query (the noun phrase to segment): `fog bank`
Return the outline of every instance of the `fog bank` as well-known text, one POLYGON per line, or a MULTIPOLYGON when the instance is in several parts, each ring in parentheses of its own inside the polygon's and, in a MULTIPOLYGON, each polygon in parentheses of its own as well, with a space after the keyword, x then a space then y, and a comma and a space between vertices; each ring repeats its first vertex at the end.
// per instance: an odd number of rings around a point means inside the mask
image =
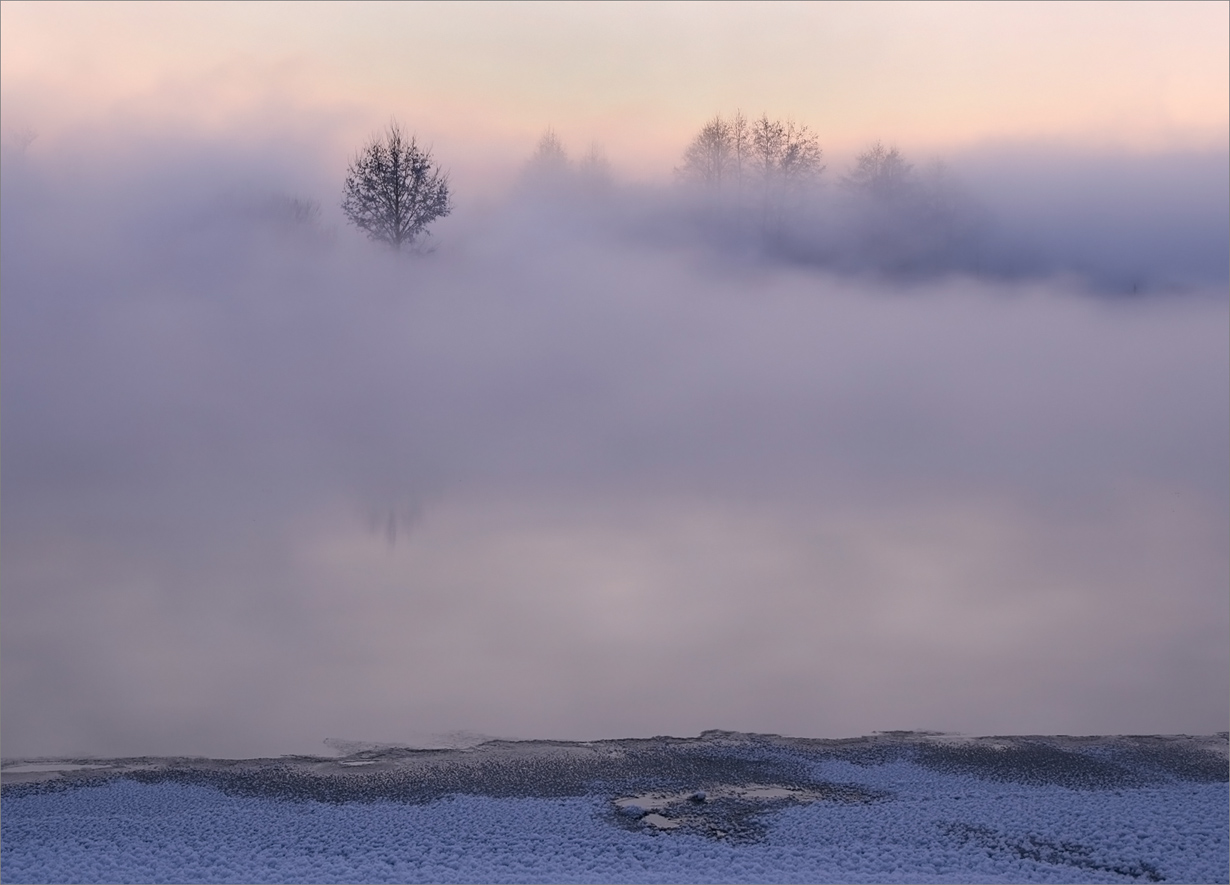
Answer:
POLYGON ((1228 705, 1230 363, 1225 155, 1174 155, 1132 160, 1003 150, 953 160, 961 235, 926 262, 900 262, 902 227, 870 250, 864 225, 834 184, 772 231, 670 188, 610 181, 598 192, 472 194, 433 231, 434 252, 398 257, 361 240, 336 212, 341 173, 301 144, 275 151, 222 140, 185 140, 97 154, 57 146, 4 153, 1 382, 4 755, 323 752, 322 738, 391 741, 460 729, 511 737, 595 738, 730 729, 832 737, 902 727, 1020 734, 1224 731, 1228 705), (319 201, 319 219, 295 218, 293 199, 319 201))

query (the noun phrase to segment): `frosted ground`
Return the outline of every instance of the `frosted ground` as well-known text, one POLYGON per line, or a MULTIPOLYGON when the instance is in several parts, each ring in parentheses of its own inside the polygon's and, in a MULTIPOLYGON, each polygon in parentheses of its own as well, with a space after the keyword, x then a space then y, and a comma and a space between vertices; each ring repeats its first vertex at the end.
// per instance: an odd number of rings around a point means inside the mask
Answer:
POLYGON ((904 732, 836 742, 708 731, 695 739, 662 738, 581 743, 493 741, 459 749, 428 750, 350 745, 338 758, 54 760, 6 760, 3 764, 0 877, 6 882, 248 881, 463 882, 484 881, 745 882, 1227 882, 1230 871, 1227 737, 967 738, 904 732))

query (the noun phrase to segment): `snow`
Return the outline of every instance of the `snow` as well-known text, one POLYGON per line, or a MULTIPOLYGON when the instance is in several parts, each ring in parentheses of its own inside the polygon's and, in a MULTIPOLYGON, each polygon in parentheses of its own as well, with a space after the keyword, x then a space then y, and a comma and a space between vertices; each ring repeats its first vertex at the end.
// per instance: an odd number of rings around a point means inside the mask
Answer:
MULTIPOLYGON (((1230 795, 1217 763, 1183 767, 1193 756, 1135 755, 1112 743, 1049 747, 1072 765, 1022 769, 1011 776, 973 756, 934 755, 941 742, 903 741, 872 754, 771 742, 701 740, 628 751, 653 789, 629 790, 609 770, 573 796, 504 779, 506 772, 541 772, 589 758, 611 758, 610 748, 566 745, 480 749, 466 758, 350 759, 371 764, 334 773, 320 760, 267 760, 215 779, 223 763, 168 763, 152 776, 149 759, 104 776, 96 769, 41 775, 51 780, 5 785, 0 820, 0 877, 6 882, 306 882, 610 882, 1227 882, 1230 872, 1230 795), (242 787, 258 773, 308 766, 316 783, 398 771, 420 785, 431 780, 429 765, 449 772, 459 765, 484 764, 490 795, 445 789, 393 799, 315 799, 298 788, 266 795, 242 787), (700 772, 693 789, 669 789, 662 771, 700 772), (1099 761, 1116 760, 1118 779, 1089 780, 1099 761), (755 778, 739 779, 740 765, 754 765, 755 778), (737 776, 722 784, 711 775, 720 769, 737 776), (728 763, 727 769, 697 767, 702 761, 728 763)), ((1043 745, 1009 745, 994 752, 1005 755, 1043 745)))

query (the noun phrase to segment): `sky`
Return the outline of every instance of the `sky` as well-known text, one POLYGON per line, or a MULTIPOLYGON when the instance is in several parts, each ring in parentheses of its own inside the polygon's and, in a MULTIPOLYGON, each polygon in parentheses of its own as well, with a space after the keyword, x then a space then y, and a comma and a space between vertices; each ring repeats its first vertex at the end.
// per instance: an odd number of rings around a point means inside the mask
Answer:
POLYGON ((0 9, 0 273, 4 306, 0 335, 0 753, 12 756, 327 753, 323 739, 420 743, 453 734, 575 739, 697 733, 710 727, 833 738, 895 728, 1026 734, 1211 733, 1230 720, 1230 246, 1228 4, 1 4, 0 9), (739 109, 802 121, 819 135, 829 169, 771 234, 738 205, 699 205, 672 175, 689 140, 707 119, 739 109), (421 254, 394 254, 361 238, 337 208, 348 159, 395 117, 448 169, 456 203, 421 254), (874 212, 839 183, 855 154, 881 138, 915 162, 920 202, 874 212), (576 158, 596 146, 611 163, 605 186, 538 193, 522 169, 547 126, 576 158), (320 206, 307 222, 287 212, 293 199, 320 206), (921 212, 942 197, 944 225, 921 212))
POLYGON ((896 140, 915 153, 1008 140, 1135 150, 1226 146, 1230 93, 1223 73, 1230 65, 1224 34, 1230 27, 1226 3, 875 3, 536 3, 94 4, 3 3, 3 125, 68 136, 83 125, 132 138, 135 128, 217 133, 244 140, 299 132, 345 159, 356 139, 397 115, 466 166, 489 172, 526 153, 548 124, 581 148, 596 140, 629 175, 667 176, 680 147, 710 115, 735 109, 796 117, 822 133, 829 153, 850 153, 876 137, 896 140))

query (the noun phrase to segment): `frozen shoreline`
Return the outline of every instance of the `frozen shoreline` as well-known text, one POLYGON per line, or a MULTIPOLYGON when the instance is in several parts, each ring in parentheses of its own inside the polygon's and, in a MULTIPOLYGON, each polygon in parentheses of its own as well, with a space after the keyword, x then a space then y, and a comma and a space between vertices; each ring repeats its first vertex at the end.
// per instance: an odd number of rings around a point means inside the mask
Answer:
POLYGON ((963 737, 898 732, 836 742, 708 731, 697 739, 661 738, 580 743, 494 741, 462 749, 369 748, 339 758, 55 760, 6 760, 3 765, 2 881, 1052 881, 1226 881, 1230 874, 1227 737, 963 737))
POLYGON ((822 739, 710 730, 693 739, 667 736, 584 741, 473 739, 448 746, 439 741, 403 745, 327 740, 323 743, 335 752, 329 756, 289 755, 243 759, 185 756, 93 757, 17 757, 0 759, 0 784, 7 785, 63 779, 75 782, 139 772, 213 771, 238 773, 260 771, 274 766, 317 777, 338 777, 353 773, 353 768, 404 773, 473 768, 475 764, 530 759, 544 763, 609 765, 618 758, 657 758, 663 754, 709 754, 754 749, 820 757, 848 758, 883 757, 922 750, 930 758, 975 759, 1023 760, 1022 752, 1035 755, 1043 748, 1058 759, 1073 753, 1078 759, 1113 756, 1134 770, 1144 761, 1174 769, 1202 759, 1207 764, 1218 757, 1230 765, 1230 733, 1207 735, 1128 735, 1100 736, 1040 735, 975 736, 932 732, 880 732, 856 738, 822 739))

